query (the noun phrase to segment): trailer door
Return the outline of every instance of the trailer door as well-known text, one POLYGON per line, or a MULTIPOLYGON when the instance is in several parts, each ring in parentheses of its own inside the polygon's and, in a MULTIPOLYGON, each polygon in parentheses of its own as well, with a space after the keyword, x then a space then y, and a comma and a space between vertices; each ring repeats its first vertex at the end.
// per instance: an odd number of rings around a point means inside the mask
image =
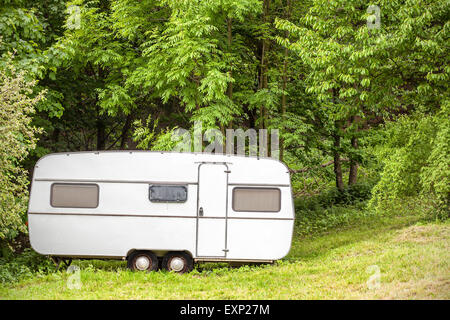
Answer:
POLYGON ((227 191, 228 169, 225 164, 216 164, 204 163, 199 166, 198 188, 197 225, 197 257, 226 257, 226 238, 227 216, 227 191))

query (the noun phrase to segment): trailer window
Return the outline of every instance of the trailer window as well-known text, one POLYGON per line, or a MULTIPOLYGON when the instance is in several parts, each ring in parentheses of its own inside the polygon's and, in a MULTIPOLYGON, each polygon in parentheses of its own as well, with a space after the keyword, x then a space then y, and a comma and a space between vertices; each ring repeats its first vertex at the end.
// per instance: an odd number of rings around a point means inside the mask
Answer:
POLYGON ((54 183, 51 187, 51 206, 56 207, 86 208, 95 208, 98 206, 99 196, 99 189, 98 185, 94 184, 72 184, 54 183))
POLYGON ((281 193, 279 189, 275 188, 234 188, 233 191, 232 207, 234 211, 267 212, 279 212, 281 208, 281 193))
POLYGON ((151 202, 185 202, 187 199, 187 186, 183 186, 177 185, 176 186, 170 185, 150 185, 149 190, 149 198, 151 202))

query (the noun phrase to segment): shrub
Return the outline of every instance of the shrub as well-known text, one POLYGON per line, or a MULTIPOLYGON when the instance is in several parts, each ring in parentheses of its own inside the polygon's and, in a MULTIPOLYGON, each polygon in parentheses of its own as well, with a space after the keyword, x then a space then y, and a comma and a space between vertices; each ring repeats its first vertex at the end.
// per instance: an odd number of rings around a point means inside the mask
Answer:
POLYGON ((21 232, 27 232, 21 216, 26 210, 28 195, 28 172, 22 168, 20 164, 28 154, 35 146, 36 139, 35 135, 39 130, 31 125, 31 115, 34 111, 34 107, 43 97, 44 91, 32 97, 36 81, 29 82, 25 80, 24 72, 17 72, 11 62, 11 57, 5 68, 0 66, 0 245, 11 240, 21 232))
POLYGON ((317 195, 302 197, 295 199, 294 203, 296 214, 296 221, 297 233, 301 235, 308 235, 321 233, 331 228, 350 224, 355 221, 373 214, 373 211, 366 210, 366 203, 370 196, 373 183, 367 181, 346 187, 342 192, 336 188, 332 188, 317 195))
POLYGON ((374 183, 375 182, 365 181, 347 187, 341 191, 334 187, 323 191, 317 195, 301 197, 295 200, 295 204, 296 210, 314 210, 318 208, 323 208, 330 207, 334 205, 351 205, 361 201, 369 200, 374 183))
POLYGON ((374 154, 383 165, 381 169, 380 179, 373 191, 373 196, 369 203, 370 207, 378 211, 382 208, 384 202, 389 202, 408 197, 421 197, 425 199, 434 198, 435 210, 441 212, 443 218, 448 217, 450 198, 450 159, 449 155, 450 149, 450 101, 445 101, 440 112, 435 115, 430 115, 418 113, 411 116, 402 116, 396 122, 388 123, 382 132, 385 137, 383 144, 374 150, 374 154))
POLYGON ((0 259, 0 283, 5 284, 33 277, 36 273, 45 274, 56 271, 56 267, 50 259, 44 256, 37 254, 34 250, 27 248, 19 255, 14 255, 0 259))

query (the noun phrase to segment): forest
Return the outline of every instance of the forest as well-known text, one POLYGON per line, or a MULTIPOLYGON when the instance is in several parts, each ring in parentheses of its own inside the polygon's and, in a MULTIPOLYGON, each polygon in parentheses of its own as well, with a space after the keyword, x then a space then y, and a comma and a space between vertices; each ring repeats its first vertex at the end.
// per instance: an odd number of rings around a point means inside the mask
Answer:
POLYGON ((421 221, 447 221, 450 210, 450 38, 450 4, 448 0, 239 0, 0 0, 0 247, 5 264, 20 253, 30 254, 27 242, 27 214, 28 194, 34 165, 39 158, 49 153, 100 150, 173 150, 176 144, 173 135, 179 127, 193 132, 195 123, 201 123, 203 132, 214 128, 225 135, 226 129, 266 129, 279 131, 279 160, 285 163, 290 171, 297 213, 296 228, 299 237, 348 223, 355 216, 362 218, 417 211, 421 221))

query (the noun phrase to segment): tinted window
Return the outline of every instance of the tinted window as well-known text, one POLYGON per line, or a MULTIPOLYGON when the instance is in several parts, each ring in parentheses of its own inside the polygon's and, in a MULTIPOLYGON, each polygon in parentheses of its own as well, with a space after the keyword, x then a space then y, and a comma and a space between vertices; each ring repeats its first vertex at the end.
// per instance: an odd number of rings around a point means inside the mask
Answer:
POLYGON ((88 208, 95 208, 98 206, 99 194, 99 189, 98 185, 94 184, 72 184, 54 183, 51 187, 51 206, 56 207, 88 208))
POLYGON ((234 211, 268 212, 276 212, 280 211, 281 203, 281 193, 279 189, 275 188, 233 188, 233 196, 232 207, 234 211))
POLYGON ((155 202, 183 202, 187 200, 187 186, 181 186, 159 185, 151 185, 149 188, 149 197, 150 201, 155 202))

